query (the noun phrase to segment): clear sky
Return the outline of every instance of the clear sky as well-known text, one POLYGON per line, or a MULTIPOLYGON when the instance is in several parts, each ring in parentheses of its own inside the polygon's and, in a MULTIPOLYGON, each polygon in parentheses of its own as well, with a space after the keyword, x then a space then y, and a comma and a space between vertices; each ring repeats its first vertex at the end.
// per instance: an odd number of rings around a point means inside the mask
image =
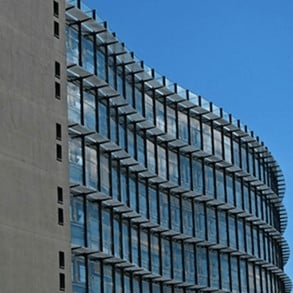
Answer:
MULTIPOLYGON (((157 71, 182 86, 206 98, 241 120, 263 140, 279 163, 285 176, 287 185, 285 201, 287 208, 289 221, 286 236, 293 253, 293 129, 293 0, 171 0, 84 0, 90 8, 96 8, 99 16, 108 21, 110 27, 135 55, 157 71)), ((286 267, 287 274, 293 279, 293 256, 286 267)))

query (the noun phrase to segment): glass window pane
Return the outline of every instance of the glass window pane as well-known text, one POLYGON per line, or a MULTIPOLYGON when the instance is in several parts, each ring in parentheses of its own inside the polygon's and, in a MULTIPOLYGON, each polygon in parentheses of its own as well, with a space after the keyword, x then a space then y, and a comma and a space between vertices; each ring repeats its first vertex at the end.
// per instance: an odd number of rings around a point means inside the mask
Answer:
POLYGON ((86 37, 83 37, 82 40, 82 64, 83 68, 90 72, 90 73, 94 73, 94 63, 93 44, 93 40, 86 37))
POLYGON ((97 189, 97 181, 98 183, 97 176, 97 155, 96 150, 88 147, 86 147, 85 149, 86 163, 85 161, 86 169, 86 185, 94 189, 97 189))
POLYGON ((69 155, 70 175, 70 180, 75 183, 83 184, 83 161, 81 143, 81 139, 77 138, 73 139, 69 139, 69 155))
POLYGON ((81 124, 81 108, 80 93, 80 89, 79 85, 74 84, 70 82, 68 82, 67 85, 67 96, 68 114, 68 118, 70 122, 75 122, 81 124))

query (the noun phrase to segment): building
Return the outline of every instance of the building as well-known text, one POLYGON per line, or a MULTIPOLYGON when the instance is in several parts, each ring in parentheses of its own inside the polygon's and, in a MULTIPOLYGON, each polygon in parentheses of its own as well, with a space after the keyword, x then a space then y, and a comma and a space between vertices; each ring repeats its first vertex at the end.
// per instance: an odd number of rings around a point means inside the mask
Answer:
POLYGON ((13 6, 14 0, 2 4, 0 23, 0 63, 2 67, 0 78, 1 111, 0 178, 2 186, 0 200, 0 226, 2 261, 0 268, 0 291, 5 293, 26 292, 72 292, 76 293, 99 292, 172 292, 176 293, 203 292, 291 292, 291 282, 283 270, 289 256, 289 248, 282 235, 286 226, 287 217, 282 202, 284 194, 284 180, 280 168, 267 148, 248 128, 218 107, 162 76, 135 57, 97 15, 78 0, 26 0, 13 6))

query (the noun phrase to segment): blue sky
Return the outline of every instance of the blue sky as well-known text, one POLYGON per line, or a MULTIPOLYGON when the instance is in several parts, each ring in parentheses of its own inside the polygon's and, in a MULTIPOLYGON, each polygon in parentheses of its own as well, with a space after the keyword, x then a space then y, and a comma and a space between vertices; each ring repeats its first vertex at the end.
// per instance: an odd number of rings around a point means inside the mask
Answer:
MULTIPOLYGON (((110 0, 86 0, 88 7, 96 8, 99 16, 108 21, 111 30, 117 33, 118 38, 132 51, 147 64, 180 85, 206 98, 241 120, 263 140, 279 163, 284 173, 287 185, 285 203, 287 207, 289 220, 286 236, 291 248, 293 244, 293 180, 293 133, 292 129, 293 89, 293 1, 289 0, 220 0, 149 0, 145 1, 129 0, 120 1, 110 0)), ((286 267, 287 274, 293 279, 293 256, 286 267)))

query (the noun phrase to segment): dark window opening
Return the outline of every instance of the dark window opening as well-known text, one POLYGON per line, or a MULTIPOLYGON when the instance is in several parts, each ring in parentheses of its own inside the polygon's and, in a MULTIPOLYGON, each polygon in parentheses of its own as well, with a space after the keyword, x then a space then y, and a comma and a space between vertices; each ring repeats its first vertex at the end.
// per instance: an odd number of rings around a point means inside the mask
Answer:
POLYGON ((56 82, 55 83, 55 98, 60 99, 61 95, 61 88, 60 83, 56 82))
POLYGON ((64 269, 65 265, 65 253, 63 251, 59 251, 59 268, 64 269))
POLYGON ((56 146, 56 157, 58 161, 62 161, 62 146, 58 144, 56 146))
POLYGON ((61 187, 57 187, 57 197, 58 203, 61 203, 62 205, 63 201, 63 189, 61 187))
POLYGON ((54 15, 57 17, 59 17, 59 3, 55 1, 54 1, 53 5, 54 11, 54 15))
POLYGON ((60 78, 61 72, 61 67, 59 62, 55 61, 55 76, 58 78, 60 78))
POLYGON ((54 36, 58 38, 59 38, 60 34, 58 33, 60 33, 59 30, 59 23, 55 21, 54 22, 54 36))
POLYGON ((64 223, 64 216, 63 209, 62 208, 58 208, 58 223, 59 225, 63 225, 64 223))
POLYGON ((64 273, 60 273, 59 276, 59 287, 60 291, 65 291, 65 275, 64 273))
POLYGON ((62 128, 61 124, 57 123, 56 124, 56 138, 57 140, 61 140, 62 138, 62 128))

